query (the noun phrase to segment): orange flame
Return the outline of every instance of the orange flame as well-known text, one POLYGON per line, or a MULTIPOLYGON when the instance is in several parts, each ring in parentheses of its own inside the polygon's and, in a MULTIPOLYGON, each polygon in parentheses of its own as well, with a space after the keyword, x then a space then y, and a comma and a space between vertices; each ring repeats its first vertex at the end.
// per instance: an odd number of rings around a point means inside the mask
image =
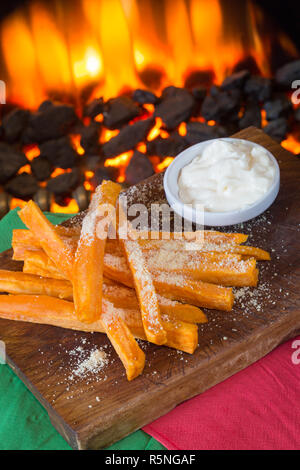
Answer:
POLYGON ((105 160, 104 166, 107 167, 111 166, 116 167, 128 166, 127 165, 128 163, 133 154, 133 151, 128 151, 130 152, 126 152, 116 157, 108 159, 105 160))
POLYGON ((10 209, 12 210, 18 207, 22 208, 26 205, 26 201, 25 201, 21 199, 16 198, 12 198, 10 202, 10 209))
POLYGON ((28 164, 27 164, 23 166, 18 170, 18 174, 26 173, 30 174, 31 172, 31 166, 28 164))
POLYGON ((66 206, 61 206, 58 204, 53 200, 51 203, 51 209, 50 207, 51 212, 62 213, 76 213, 80 210, 79 209, 77 202, 76 203, 75 199, 71 199, 66 206))
MULTIPOLYGON (((147 87, 158 91, 168 84, 182 86, 191 71, 211 71, 219 84, 240 60, 252 54, 263 74, 268 73, 270 46, 264 35, 264 16, 259 8, 250 1, 242 2, 243 19, 226 7, 225 3, 215 0, 166 0, 159 2, 152 0, 75 0, 71 2, 56 1, 52 6, 33 0, 29 5, 18 10, 4 20, 1 29, 1 39, 3 59, 2 75, 6 82, 9 101, 31 108, 36 108, 44 98, 55 96, 64 97, 71 96, 79 98, 81 92, 89 87, 93 96, 111 97, 128 88, 147 87)), ((277 39, 281 46, 292 55, 296 54, 295 49, 286 36, 278 32, 277 39)))
POLYGON ((32 145, 24 148, 24 152, 28 160, 31 161, 35 158, 39 156, 40 154, 40 150, 38 146, 36 145, 32 145))
POLYGON ((148 141, 152 141, 153 140, 160 135, 161 131, 161 127, 163 124, 163 122, 161 118, 160 117, 156 117, 155 122, 155 124, 148 134, 147 139, 148 141))
POLYGON ((166 157, 163 161, 156 166, 156 171, 160 172, 161 171, 162 171, 170 165, 174 159, 174 157, 166 157))
POLYGON ((52 173, 51 176, 51 178, 54 178, 62 174, 67 173, 69 173, 73 170, 69 169, 56 168, 52 173))
POLYGON ((297 155, 300 154, 300 141, 296 139, 296 137, 292 135, 289 135, 285 140, 281 142, 281 145, 287 150, 297 155))
POLYGON ((77 134, 74 134, 70 136, 72 144, 77 153, 82 156, 85 152, 80 143, 81 136, 77 134))
POLYGON ((186 123, 184 122, 182 122, 179 126, 178 131, 179 135, 183 136, 184 137, 187 133, 186 123))
MULTIPOLYGON (((1 25, 0 33, 2 49, 1 74, 7 85, 8 101, 32 109, 36 108, 46 98, 58 98, 65 102, 71 98, 79 105, 81 96, 91 98, 102 96, 107 99, 134 88, 148 88, 158 93, 167 85, 183 86, 193 72, 210 72, 214 82, 218 84, 233 70, 237 63, 247 57, 252 56, 263 75, 269 75, 272 38, 268 29, 265 33, 265 17, 262 10, 252 1, 240 2, 241 16, 220 0, 90 0, 55 1, 50 6, 38 0, 33 0, 29 4, 6 18, 1 25)), ((129 151, 105 161, 105 166, 119 167, 118 182, 125 182, 125 171, 134 151, 129 151)), ((164 129, 162 119, 157 117, 147 137, 148 142, 158 137, 169 138, 169 133, 164 129)), ((297 57, 297 51, 287 36, 277 31, 277 44, 292 57, 297 57)), ((78 212, 78 205, 73 198, 64 207, 52 201, 50 210, 58 212, 78 212)), ((160 158, 154 155, 150 159, 156 171, 162 171, 173 161, 173 157, 160 158)), ((289 135, 282 145, 296 154, 300 152, 300 145, 295 136, 289 135)), ((23 148, 29 162, 40 155, 40 149, 35 145, 23 148)), ((85 151, 80 144, 80 135, 70 135, 72 144, 78 155, 84 155, 85 151)), ((100 139, 102 144, 118 134, 119 130, 102 129, 100 139)), ((85 171, 85 189, 93 192, 93 172, 85 171)), ((155 109, 153 104, 144 104, 145 116, 152 115, 155 109)), ((187 134, 186 123, 182 122, 177 131, 182 137, 187 134)), ((147 142, 140 142, 136 148, 143 153, 147 153, 147 142)), ((58 168, 52 172, 51 178, 70 171, 58 168)), ((23 206, 24 202, 12 197, 12 207, 23 206)), ((32 172, 29 164, 21 168, 19 172, 32 172)), ((262 127, 267 124, 266 113, 262 110, 262 127)), ((192 117, 191 121, 205 122, 204 117, 192 117)), ((104 117, 101 113, 94 121, 102 122, 104 117)), ((88 125, 91 118, 84 118, 84 124, 88 125)), ((208 125, 215 125, 215 121, 208 121, 208 125)), ((39 185, 44 188, 47 183, 43 182, 39 185)))
POLYGON ((109 141, 112 137, 116 136, 119 132, 119 130, 115 130, 103 129, 100 139, 101 144, 102 143, 105 143, 109 141))

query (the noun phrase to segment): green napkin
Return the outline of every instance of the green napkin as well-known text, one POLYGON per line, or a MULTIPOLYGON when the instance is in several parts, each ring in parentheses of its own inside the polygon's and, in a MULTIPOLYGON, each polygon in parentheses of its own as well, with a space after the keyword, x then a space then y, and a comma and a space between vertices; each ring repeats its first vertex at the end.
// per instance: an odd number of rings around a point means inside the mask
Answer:
MULTIPOLYGON (((45 410, 22 382, 7 365, 0 365, 0 450, 70 450, 71 448, 53 427, 45 410)), ((160 450, 165 448, 160 443, 153 438, 142 431, 138 431, 111 446, 109 450, 160 450)), ((24 225, 19 218, 16 209, 5 216, 0 222, 0 252, 10 248, 11 244, 12 230, 18 228, 24 228, 24 225)), ((73 215, 45 213, 47 217, 53 224, 59 224, 73 215)))

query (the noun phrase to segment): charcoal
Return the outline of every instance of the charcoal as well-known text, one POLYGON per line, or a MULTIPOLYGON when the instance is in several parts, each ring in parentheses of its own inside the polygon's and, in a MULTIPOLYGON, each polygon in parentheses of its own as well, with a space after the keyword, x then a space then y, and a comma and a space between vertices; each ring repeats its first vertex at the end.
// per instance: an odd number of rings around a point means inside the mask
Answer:
POLYGON ((38 191, 39 187, 35 178, 30 174, 24 172, 11 179, 5 186, 5 190, 10 194, 17 198, 26 199, 30 198, 38 191))
POLYGON ((100 137, 100 125, 97 123, 93 122, 88 126, 83 127, 80 133, 81 135, 80 143, 81 147, 85 150, 85 153, 92 154, 96 154, 100 152, 99 135, 100 137))
POLYGON ((48 179, 51 175, 53 168, 49 161, 45 158, 41 156, 34 158, 31 162, 31 169, 33 174, 38 181, 44 181, 48 179))
POLYGON ((22 133, 26 126, 29 118, 30 113, 29 111, 17 108, 13 110, 3 117, 2 125, 3 129, 3 136, 6 141, 12 143, 17 141, 21 137, 22 133))
POLYGON ((196 87, 198 88, 194 88, 192 91, 193 96, 197 102, 202 102, 206 96, 206 88, 202 87, 196 87))
POLYGON ((280 117, 288 115, 292 110, 292 106, 290 101, 288 97, 284 95, 277 95, 279 96, 275 96, 272 100, 268 101, 264 104, 264 108, 266 112, 267 121, 277 119, 280 117))
POLYGON ((300 109, 299 107, 296 111, 295 109, 294 117, 297 122, 300 122, 300 109))
POLYGON ((47 184, 47 189, 55 195, 62 196, 68 195, 79 183, 80 178, 79 173, 77 169, 73 169, 71 172, 67 172, 50 179, 47 184))
POLYGON ((80 185, 73 191, 72 196, 76 201, 79 209, 81 211, 85 210, 89 206, 90 198, 91 195, 90 191, 86 190, 84 186, 80 185))
POLYGON ((103 112, 104 105, 103 98, 99 98, 95 99, 84 107, 83 115, 91 118, 94 119, 95 117, 103 112))
POLYGON ((2 184, 6 182, 16 174, 22 166, 27 165, 28 161, 25 155, 21 152, 17 151, 9 145, 4 143, 0 143, 0 183, 2 184))
POLYGON ((139 71, 139 76, 144 85, 149 88, 154 89, 160 88, 161 84, 162 81, 164 77, 164 73, 163 68, 158 67, 154 65, 155 66, 147 65, 140 73, 139 71))
POLYGON ((230 136, 240 131, 239 122, 239 118, 238 120, 230 121, 226 122, 226 126, 225 124, 221 124, 223 125, 218 127, 220 128, 221 127, 224 131, 226 133, 226 137, 230 136))
POLYGON ((42 111, 42 112, 44 111, 53 105, 53 102, 50 100, 44 100, 40 105, 38 109, 38 111, 42 111))
POLYGON ((103 115, 104 118, 103 121, 104 126, 110 129, 117 129, 128 122, 136 117, 140 114, 140 108, 136 105, 132 99, 126 96, 121 96, 109 100, 104 104, 103 115))
POLYGON ((163 89, 161 95, 161 100, 162 100, 173 97, 180 96, 181 96, 182 92, 185 89, 183 88, 177 87, 170 85, 172 86, 168 86, 163 89))
POLYGON ((261 110, 259 104, 256 102, 251 100, 247 102, 245 106, 245 110, 243 115, 239 121, 239 128, 242 129, 246 128, 250 126, 254 126, 260 128, 261 126, 261 110))
MULTIPOLYGON (((93 171, 98 167, 101 162, 101 156, 99 155, 85 155, 84 160, 85 165, 87 170, 93 171)), ((83 159, 79 160, 82 161, 83 159)))
POLYGON ((199 122, 189 122, 186 127, 187 131, 185 139, 188 145, 193 145, 200 142, 226 136, 227 134, 224 128, 220 126, 214 125, 216 126, 209 126, 208 124, 199 122))
POLYGON ((249 78, 250 74, 248 70, 242 70, 240 71, 235 73, 229 76, 222 82, 221 87, 224 90, 230 90, 238 88, 241 89, 244 85, 246 80, 249 78))
POLYGON ((41 143, 53 139, 57 139, 65 135, 71 131, 73 127, 78 121, 75 111, 73 106, 69 105, 48 103, 47 106, 43 105, 42 109, 30 115, 28 126, 23 135, 24 143, 41 143))
POLYGON ((152 164, 146 155, 140 152, 135 151, 125 171, 126 181, 128 184, 132 185, 136 184, 145 179, 153 175, 154 171, 152 164))
POLYGON ((0 219, 6 215, 9 212, 10 208, 11 196, 7 193, 3 191, 3 192, 0 193, 0 219))
POLYGON ((233 73, 235 73, 240 71, 247 70, 253 75, 257 75, 261 72, 260 71, 259 67, 258 67, 255 59, 250 55, 245 57, 236 64, 233 69, 233 73))
POLYGON ((184 87, 190 90, 196 87, 209 87, 209 85, 213 82, 214 78, 214 72, 211 70, 195 70, 189 74, 185 80, 184 85, 184 87))
POLYGON ((276 83, 283 87, 290 89, 293 81, 298 80, 300 79, 300 60, 296 60, 289 63, 278 69, 275 75, 275 77, 276 83))
POLYGON ((288 129, 288 122, 286 118, 282 117, 272 121, 263 129, 266 134, 267 134, 274 139, 280 141, 285 140, 288 129))
POLYGON ((102 151, 106 158, 110 158, 121 154, 134 148, 137 144, 145 139, 148 133, 153 126, 155 121, 151 118, 147 119, 138 121, 131 125, 126 126, 120 130, 119 134, 112 138, 102 146, 102 151))
POLYGON ((71 146, 70 141, 68 137, 61 137, 60 139, 50 140, 40 145, 41 156, 46 158, 54 167, 65 169, 72 168, 76 164, 77 154, 73 147, 71 146))
POLYGON ((51 193, 45 188, 39 188, 37 192, 35 194, 33 198, 33 199, 38 205, 42 211, 48 211, 50 210, 51 202, 51 193))
POLYGON ((157 156, 162 157, 171 156, 175 156, 179 153, 186 148, 187 145, 185 139, 175 132, 174 134, 167 138, 158 137, 151 141, 147 143, 147 154, 151 156, 157 156))
POLYGON ((272 83, 270 79, 264 77, 258 76, 251 76, 246 82, 244 87, 244 91, 246 95, 258 101, 262 102, 270 99, 271 94, 272 90, 272 83))
POLYGON ((181 122, 186 121, 190 118, 196 103, 194 98, 188 90, 180 88, 172 87, 168 87, 163 90, 162 97, 162 101, 156 107, 154 114, 155 117, 160 117, 163 121, 167 129, 170 130, 175 129, 181 122))
POLYGON ((117 178, 119 173, 118 169, 115 167, 106 167, 102 166, 104 167, 97 168, 91 181, 92 185, 96 187, 101 184, 103 180, 107 180, 116 181, 117 178))
POLYGON ((213 94, 208 95, 204 100, 201 109, 201 114, 207 121, 212 120, 219 122, 229 117, 236 119, 237 117, 237 113, 240 107, 241 103, 241 94, 239 90, 219 91, 213 89, 213 94))
POLYGON ((133 92, 132 99, 142 105, 145 104, 156 104, 159 102, 159 98, 153 93, 147 90, 139 89, 137 89, 133 92))
POLYGON ((214 97, 218 96, 221 91, 220 87, 216 85, 212 85, 209 91, 209 94, 214 97))

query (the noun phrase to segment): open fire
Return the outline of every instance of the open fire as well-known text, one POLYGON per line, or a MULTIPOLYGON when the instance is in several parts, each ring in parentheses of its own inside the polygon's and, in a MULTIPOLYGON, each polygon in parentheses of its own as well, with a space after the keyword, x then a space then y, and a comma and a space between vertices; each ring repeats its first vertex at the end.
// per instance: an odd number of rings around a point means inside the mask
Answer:
POLYGON ((1 26, 0 78, 6 82, 8 104, 2 107, 0 154, 0 217, 11 208, 24 205, 23 201, 33 197, 43 209, 59 212, 75 212, 87 207, 91 191, 106 177, 127 185, 134 184, 158 171, 163 171, 177 154, 188 146, 206 139, 229 135, 250 125, 261 127, 270 135, 296 154, 300 153, 300 110, 291 101, 291 82, 300 77, 300 66, 297 50, 287 36, 270 26, 270 20, 254 2, 203 0, 77 0, 46 3, 33 1, 4 20, 1 26))

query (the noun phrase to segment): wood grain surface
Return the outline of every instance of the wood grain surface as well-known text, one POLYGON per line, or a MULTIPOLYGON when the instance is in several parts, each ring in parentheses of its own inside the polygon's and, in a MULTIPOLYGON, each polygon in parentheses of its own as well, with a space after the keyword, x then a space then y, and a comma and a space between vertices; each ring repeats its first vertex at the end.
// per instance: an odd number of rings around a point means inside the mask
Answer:
MULTIPOLYGON (((199 327, 199 346, 193 356, 167 348, 140 342, 147 359, 144 374, 131 382, 127 382, 123 367, 104 334, 88 334, 42 325, 0 320, 0 339, 6 342, 8 363, 46 409, 54 426, 74 449, 95 449, 108 446, 164 414, 183 401, 198 394, 215 385, 261 358, 285 340, 300 333, 300 303, 298 294, 300 278, 300 245, 299 241, 300 215, 300 168, 298 159, 259 130, 250 127, 235 136, 261 144, 270 150, 277 158, 281 169, 281 188, 277 200, 267 212, 250 222, 226 230, 241 231, 250 234, 249 243, 271 251, 272 262, 260 262, 260 283, 255 295, 246 292, 236 302, 232 312, 206 311, 210 322, 199 327), (105 347, 110 361, 98 374, 88 374, 86 378, 74 377, 73 371, 79 355, 86 358, 95 347, 105 347)), ((165 202, 161 175, 157 175, 127 192, 133 202, 165 202)), ((22 264, 11 261, 11 250, 0 255, 0 268, 14 270, 21 269, 22 264)))

